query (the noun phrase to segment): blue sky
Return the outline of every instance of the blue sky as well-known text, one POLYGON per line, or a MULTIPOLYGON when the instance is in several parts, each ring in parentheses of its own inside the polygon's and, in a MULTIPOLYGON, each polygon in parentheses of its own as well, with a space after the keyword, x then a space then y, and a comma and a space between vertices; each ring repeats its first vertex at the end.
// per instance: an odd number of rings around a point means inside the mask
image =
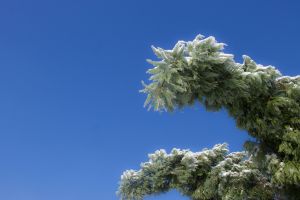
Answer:
MULTIPOLYGON (((207 36, 212 35, 219 41, 227 43, 226 52, 235 54, 237 61, 241 61, 241 55, 247 54, 261 64, 277 66, 284 75, 300 75, 299 61, 300 51, 299 1, 259 0, 237 1, 206 1, 196 0, 178 1, 104 0, 53 0, 49 1, 27 0, 1 0, 0 5, 0 199, 13 200, 109 200, 118 199, 115 194, 120 176, 124 170, 131 168, 137 169, 141 161, 146 161, 147 154, 161 148, 170 150, 174 147, 191 149, 195 151, 223 142, 228 142, 232 151, 241 150, 243 141, 247 138, 247 134, 235 127, 235 123, 225 112, 209 113, 199 106, 178 111, 173 114, 150 112, 143 108, 145 96, 137 91, 142 88, 140 81, 148 78, 145 72, 150 66, 145 61, 146 57, 155 59, 149 45, 171 48, 179 40, 190 40, 200 33, 207 36)), ((174 191, 148 200, 186 199, 174 191)))

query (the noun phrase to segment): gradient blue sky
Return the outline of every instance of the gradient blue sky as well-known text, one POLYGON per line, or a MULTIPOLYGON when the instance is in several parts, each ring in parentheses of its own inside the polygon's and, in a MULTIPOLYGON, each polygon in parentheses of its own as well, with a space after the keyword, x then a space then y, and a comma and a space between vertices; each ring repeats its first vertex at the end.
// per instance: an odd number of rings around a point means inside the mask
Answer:
MULTIPOLYGON (((150 66, 145 62, 145 58, 154 58, 149 45, 171 48, 179 40, 191 40, 198 34, 217 36, 217 40, 229 44, 225 51, 235 55, 237 61, 241 61, 241 56, 246 53, 259 63, 275 65, 286 75, 300 75, 299 61, 300 31, 300 1, 259 0, 243 1, 238 0, 216 1, 187 0, 183 1, 99 0, 53 0, 49 1, 27 0, 1 0, 0 5, 0 199, 7 200, 111 200, 118 199, 115 194, 120 176, 125 169, 138 168, 139 163, 147 159, 147 154, 163 147, 169 151, 172 147, 189 148, 196 151, 206 147, 212 147, 215 143, 228 142, 232 151, 241 150, 243 141, 247 138, 246 133, 235 128, 234 121, 227 116, 226 112, 209 113, 199 106, 176 112, 172 114, 149 112, 143 107, 145 96, 137 91, 142 88, 140 81, 148 78, 145 72, 150 66)), ((148 200, 186 199, 174 191, 148 200)))

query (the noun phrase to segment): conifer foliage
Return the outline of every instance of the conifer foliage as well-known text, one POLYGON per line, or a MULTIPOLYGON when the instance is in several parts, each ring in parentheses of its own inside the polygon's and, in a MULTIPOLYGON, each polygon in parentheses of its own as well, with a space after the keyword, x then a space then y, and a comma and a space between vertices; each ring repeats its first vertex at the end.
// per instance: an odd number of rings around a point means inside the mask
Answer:
POLYGON ((144 105, 157 111, 172 111, 198 102, 210 111, 217 111, 224 107, 235 120, 237 127, 245 130, 256 140, 244 142, 245 151, 241 152, 229 153, 226 144, 219 144, 212 148, 194 153, 188 150, 173 149, 168 155, 163 149, 149 155, 149 161, 141 164, 141 169, 137 171, 127 169, 122 176, 118 192, 121 198, 125 200, 140 200, 148 195, 157 194, 175 189, 194 200, 265 199, 300 199, 300 77, 282 76, 280 72, 272 66, 265 66, 255 63, 249 56, 243 56, 243 64, 234 61, 233 55, 224 53, 223 49, 225 44, 217 42, 214 37, 205 37, 199 34, 192 42, 179 41, 171 51, 153 47, 152 48, 159 61, 148 60, 154 67, 147 71, 150 75, 150 84, 143 83, 144 87, 142 91, 148 95, 144 105))

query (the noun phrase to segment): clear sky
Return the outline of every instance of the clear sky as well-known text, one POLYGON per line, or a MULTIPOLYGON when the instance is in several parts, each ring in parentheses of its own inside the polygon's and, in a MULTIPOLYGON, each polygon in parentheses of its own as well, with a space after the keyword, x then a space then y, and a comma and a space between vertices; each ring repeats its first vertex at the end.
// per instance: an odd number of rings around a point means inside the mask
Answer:
MULTIPOLYGON (((155 59, 149 45, 171 48, 179 40, 191 40, 200 33, 206 36, 213 35, 220 41, 229 45, 224 51, 234 54, 237 61, 241 62, 241 56, 246 53, 259 63, 277 66, 284 75, 300 75, 299 61, 300 31, 300 1, 258 0, 215 1, 189 0, 185 1, 173 0, 153 0, 149 1, 135 0, 51 0, 46 1, 34 0, 1 0, 0 5, 0 200, 118 200, 115 194, 120 176, 125 169, 138 169, 139 163, 147 160, 147 154, 161 148, 165 148, 169 151, 174 147, 191 149, 197 151, 205 147, 211 147, 217 143, 228 142, 232 151, 241 150, 243 141, 247 138, 247 134, 235 127, 235 123, 225 112, 209 113, 199 106, 178 111, 173 114, 150 112, 143 108, 145 96, 137 91, 142 88, 140 81, 148 78, 145 72, 150 66, 145 61, 146 57, 155 59)), ((184 199, 176 191, 147 200, 175 200, 184 199)))

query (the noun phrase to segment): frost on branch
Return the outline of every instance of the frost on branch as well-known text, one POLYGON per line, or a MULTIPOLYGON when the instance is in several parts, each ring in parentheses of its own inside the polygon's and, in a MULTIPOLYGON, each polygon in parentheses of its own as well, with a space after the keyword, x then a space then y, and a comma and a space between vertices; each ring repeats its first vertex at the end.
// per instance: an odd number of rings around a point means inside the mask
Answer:
POLYGON ((269 199, 274 196, 271 184, 258 170, 250 159, 246 160, 246 156, 245 152, 237 152, 228 154, 227 144, 216 145, 210 150, 206 149, 202 151, 194 153, 188 150, 173 149, 171 153, 167 154, 164 150, 157 151, 153 154, 149 154, 149 161, 141 164, 141 169, 137 171, 131 170, 125 171, 121 178, 119 193, 122 199, 139 200, 150 194, 156 194, 169 191, 171 189, 176 189, 184 195, 188 196, 195 200, 214 199, 233 199, 240 200, 248 198, 257 199, 269 199))

